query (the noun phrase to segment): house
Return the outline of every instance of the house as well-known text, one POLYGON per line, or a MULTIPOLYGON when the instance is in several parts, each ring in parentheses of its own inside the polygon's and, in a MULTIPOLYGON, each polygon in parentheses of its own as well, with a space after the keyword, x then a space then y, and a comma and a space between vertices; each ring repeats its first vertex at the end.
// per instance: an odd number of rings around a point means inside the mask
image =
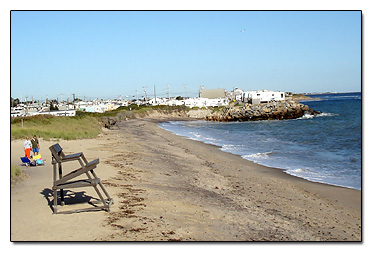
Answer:
POLYGON ((275 91, 265 90, 261 90, 259 91, 248 91, 243 93, 243 101, 249 103, 255 104, 271 102, 272 101, 281 101, 285 100, 285 92, 275 91))
POLYGON ((199 97, 202 98, 214 99, 221 98, 225 98, 226 96, 226 94, 225 89, 205 89, 202 87, 201 86, 199 93, 199 97))
POLYGON ((76 114, 76 110, 60 110, 58 111, 44 111, 33 114, 36 115, 45 115, 62 116, 75 116, 76 114))
POLYGON ((155 105, 181 106, 184 105, 191 108, 196 107, 202 108, 203 107, 210 107, 225 106, 229 104, 229 102, 228 98, 214 98, 216 99, 202 98, 199 97, 195 98, 189 98, 181 100, 177 100, 176 98, 167 99, 169 98, 157 98, 156 102, 154 98, 148 101, 148 103, 154 106, 155 105))

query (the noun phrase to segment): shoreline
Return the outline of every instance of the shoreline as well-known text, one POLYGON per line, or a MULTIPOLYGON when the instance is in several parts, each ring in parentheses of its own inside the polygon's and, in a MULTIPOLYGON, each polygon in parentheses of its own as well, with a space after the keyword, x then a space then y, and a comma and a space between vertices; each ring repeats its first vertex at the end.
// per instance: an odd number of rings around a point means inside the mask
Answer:
MULTIPOLYGON (((195 241, 356 241, 361 242, 361 191, 312 182, 288 174, 279 169, 263 166, 242 158, 241 156, 221 151, 219 147, 179 136, 159 127, 157 123, 175 119, 146 118, 119 122, 117 130, 105 130, 98 138, 69 141, 61 140, 60 144, 66 153, 84 152, 88 160, 100 158, 97 174, 102 180, 108 192, 115 199, 110 212, 96 212, 65 215, 53 215, 47 203, 52 200, 50 195, 40 194, 52 186, 52 176, 48 146, 54 142, 41 141, 41 150, 43 158, 48 159, 44 167, 28 168, 27 172, 29 176, 11 189, 11 241, 195 241), (26 207, 30 215, 22 215, 26 207)), ((11 141, 11 162, 17 162, 18 155, 23 153, 17 146, 23 141, 11 141)), ((95 197, 95 191, 83 188, 84 195, 95 197)))
MULTIPOLYGON (((338 187, 349 189, 356 190, 361 192, 361 189, 340 185, 330 183, 315 181, 304 178, 299 176, 293 175, 285 171, 287 170, 278 167, 261 164, 251 160, 245 158, 241 155, 237 154, 227 151, 222 151, 223 147, 221 146, 208 143, 195 139, 187 137, 188 136, 179 135, 175 133, 174 132, 160 127, 160 128, 165 130, 177 136, 178 136, 191 140, 203 143, 204 144, 214 146, 218 148, 223 152, 239 156, 243 159, 256 164, 259 165, 269 168, 277 169, 282 171, 283 173, 296 178, 300 178, 301 179, 309 182, 338 187)), ((194 121, 197 119, 177 119, 179 120, 173 119, 166 119, 164 120, 156 120, 155 122, 160 124, 161 123, 172 121, 194 121)))
MULTIPOLYGON (((171 131, 161 128, 162 129, 176 136, 181 137, 186 139, 198 142, 204 145, 214 147, 218 149, 223 153, 226 153, 235 156, 239 157, 243 160, 253 164, 267 168, 271 170, 273 176, 287 179, 296 181, 299 183, 303 183, 319 193, 323 194, 326 197, 333 198, 333 199, 348 205, 352 207, 361 209, 361 201, 357 202, 352 202, 348 200, 347 201, 345 196, 351 193, 356 192, 359 194, 363 193, 359 189, 337 185, 314 181, 310 180, 287 173, 285 169, 265 165, 257 163, 253 161, 243 158, 241 155, 229 152, 223 151, 221 146, 216 145, 197 140, 192 139, 185 136, 179 135, 171 131), (331 192, 335 190, 341 192, 341 194, 331 192), (349 191, 348 193, 344 193, 345 189, 349 191), (331 191, 326 188, 330 187, 331 191)), ((161 123, 171 121, 177 121, 174 119, 170 119, 168 120, 156 120, 155 123, 161 123)), ((179 121, 191 121, 186 119, 180 119, 179 121)))

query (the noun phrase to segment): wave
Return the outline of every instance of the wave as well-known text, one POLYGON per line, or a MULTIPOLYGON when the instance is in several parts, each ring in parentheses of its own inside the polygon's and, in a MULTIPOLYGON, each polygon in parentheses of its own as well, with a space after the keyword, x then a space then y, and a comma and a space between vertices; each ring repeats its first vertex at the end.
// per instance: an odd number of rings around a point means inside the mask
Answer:
POLYGON ((319 113, 321 114, 317 114, 316 117, 327 117, 338 116, 338 114, 330 113, 319 113))
POLYGON ((321 173, 315 173, 305 168, 298 168, 296 169, 290 169, 284 170, 284 172, 290 175, 297 177, 302 178, 309 181, 323 183, 327 184, 331 184, 331 183, 324 179, 328 177, 321 173))
POLYGON ((305 119, 312 119, 316 117, 327 117, 338 116, 338 114, 330 113, 322 113, 314 115, 310 114, 306 114, 308 113, 305 114, 301 117, 296 119, 302 120, 305 119))
POLYGON ((341 98, 348 98, 357 99, 361 99, 361 96, 338 96, 341 98))
POLYGON ((273 152, 269 151, 271 152, 257 153, 249 155, 244 155, 243 158, 248 159, 266 159, 270 157, 270 155, 271 155, 275 153, 273 152))
POLYGON ((305 114, 301 117, 297 118, 299 120, 307 119, 311 119, 315 117, 315 115, 309 114, 305 113, 307 114, 305 114))
POLYGON ((297 175, 304 174, 302 175, 310 173, 310 170, 303 168, 297 168, 299 169, 295 169, 285 170, 285 172, 292 175, 296 175, 299 174, 297 175))
POLYGON ((308 181, 321 183, 329 185, 337 186, 354 189, 361 190, 361 186, 355 185, 347 185, 345 181, 343 179, 335 177, 330 173, 324 171, 323 173, 315 172, 311 172, 313 171, 303 168, 300 168, 296 169, 292 169, 284 170, 284 172, 290 175, 297 177, 302 178, 308 181))
POLYGON ((190 133, 193 139, 193 136, 195 138, 199 138, 197 139, 202 138, 202 137, 203 136, 198 133, 194 132, 190 132, 190 133))
POLYGON ((191 139, 197 140, 207 143, 205 142, 209 143, 217 141, 219 141, 215 138, 211 137, 201 134, 197 132, 189 132, 188 138, 189 137, 191 139))
POLYGON ((222 149, 224 151, 231 152, 229 151, 235 150, 237 149, 237 145, 229 144, 223 144, 222 149))

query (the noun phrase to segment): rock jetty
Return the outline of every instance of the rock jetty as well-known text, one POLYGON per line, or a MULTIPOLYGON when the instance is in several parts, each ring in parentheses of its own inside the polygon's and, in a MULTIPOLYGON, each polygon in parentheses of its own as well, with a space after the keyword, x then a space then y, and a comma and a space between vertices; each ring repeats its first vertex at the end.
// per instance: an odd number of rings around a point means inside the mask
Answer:
POLYGON ((205 119, 211 121, 229 122, 230 121, 245 121, 268 120, 273 120, 294 119, 299 118, 306 114, 313 115, 321 113, 312 109, 308 106, 292 100, 282 101, 258 104, 254 105, 250 104, 246 104, 243 106, 237 106, 225 107, 206 116, 205 119))
POLYGON ((140 118, 167 119, 181 119, 185 118, 200 119, 211 121, 227 122, 234 121, 245 121, 268 120, 272 120, 295 119, 307 114, 312 115, 319 114, 320 112, 314 110, 305 105, 293 100, 287 99, 289 100, 252 105, 254 104, 246 104, 237 106, 233 106, 213 108, 198 108, 186 109, 175 107, 171 107, 168 109, 163 110, 151 109, 138 113, 134 113, 131 111, 125 111, 120 112, 114 117, 102 117, 101 120, 103 125, 107 128, 113 128, 118 121, 140 118))

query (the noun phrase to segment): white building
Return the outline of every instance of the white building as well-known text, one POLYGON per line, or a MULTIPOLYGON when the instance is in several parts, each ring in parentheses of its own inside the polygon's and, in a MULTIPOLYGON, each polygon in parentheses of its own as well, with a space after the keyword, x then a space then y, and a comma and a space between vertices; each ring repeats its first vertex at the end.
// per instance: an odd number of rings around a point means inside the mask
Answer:
POLYGON ((254 104, 263 103, 274 101, 280 101, 285 100, 285 92, 275 91, 263 90, 259 90, 261 91, 248 91, 243 93, 243 102, 250 102, 254 104))
POLYGON ((58 111, 45 111, 36 113, 33 115, 45 115, 62 116, 75 116, 76 114, 76 110, 60 110, 58 111))
POLYGON ((75 105, 76 109, 87 112, 88 112, 105 113, 103 112, 114 110, 122 106, 127 106, 129 105, 127 100, 109 100, 103 101, 105 100, 94 99, 96 100, 86 102, 84 101, 76 102, 75 105))
POLYGON ((155 105, 179 106, 184 105, 191 108, 196 107, 202 108, 203 107, 210 107, 225 106, 229 104, 229 100, 226 98, 217 98, 213 99, 197 97, 198 98, 190 98, 181 100, 177 100, 174 98, 170 99, 164 98, 157 98, 156 102, 154 98, 148 101, 148 103, 154 106, 155 105))
MULTIPOLYGON (((186 101, 186 106, 191 105, 188 107, 200 107, 198 108, 205 107, 213 107, 226 106, 230 103, 229 102, 228 98, 215 98, 211 99, 207 98, 192 98, 190 102, 188 104, 186 101)), ((189 98, 188 100, 190 100, 189 98)))
POLYGON ((76 115, 76 111, 74 110, 64 110, 54 111, 44 110, 45 108, 39 111, 34 111, 30 112, 23 109, 24 110, 19 110, 19 108, 16 108, 15 110, 11 112, 11 117, 26 117, 38 115, 44 115, 63 116, 74 116, 76 115))
POLYGON ((230 92, 227 92, 226 94, 229 100, 242 101, 243 101, 242 99, 244 91, 238 88, 234 88, 234 90, 230 92))

